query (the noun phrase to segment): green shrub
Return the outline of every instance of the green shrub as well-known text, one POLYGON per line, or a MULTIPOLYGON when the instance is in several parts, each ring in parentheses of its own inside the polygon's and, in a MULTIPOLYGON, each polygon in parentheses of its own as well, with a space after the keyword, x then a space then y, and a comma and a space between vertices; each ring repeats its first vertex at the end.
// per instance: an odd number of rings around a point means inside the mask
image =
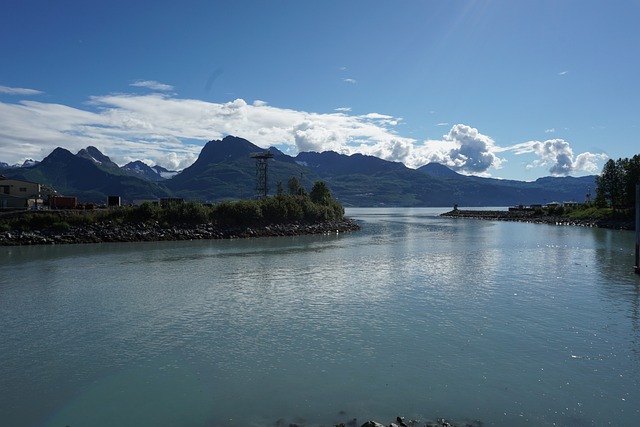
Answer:
POLYGON ((178 205, 180 206, 182 221, 191 224, 203 224, 208 222, 209 217, 208 210, 205 206, 200 203, 196 202, 188 202, 178 205))
POLYGON ((281 195, 279 196, 271 197, 260 200, 260 204, 263 216, 266 222, 271 223, 281 223, 286 221, 288 217, 287 203, 284 202, 284 199, 289 196, 281 195))
POLYGON ((141 221, 145 222, 158 220, 160 213, 160 207, 149 202, 143 202, 140 206, 136 208, 131 212, 131 216, 134 220, 141 221))
POLYGON ((68 222, 64 221, 56 221, 50 228, 51 230, 55 232, 64 232, 68 231, 71 227, 71 226, 68 222))
POLYGON ((261 207, 257 201, 249 200, 242 200, 234 203, 233 205, 236 221, 242 224, 257 224, 261 222, 263 218, 262 210, 261 207))

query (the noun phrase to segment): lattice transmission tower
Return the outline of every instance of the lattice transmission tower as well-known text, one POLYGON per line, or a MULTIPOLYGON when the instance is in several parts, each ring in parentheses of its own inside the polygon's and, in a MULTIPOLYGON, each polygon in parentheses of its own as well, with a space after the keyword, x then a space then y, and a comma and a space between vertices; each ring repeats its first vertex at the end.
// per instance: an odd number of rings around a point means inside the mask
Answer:
POLYGON ((251 153, 250 156, 256 159, 256 185, 255 190, 256 198, 263 199, 267 197, 268 189, 268 160, 275 156, 268 150, 263 152, 251 153))

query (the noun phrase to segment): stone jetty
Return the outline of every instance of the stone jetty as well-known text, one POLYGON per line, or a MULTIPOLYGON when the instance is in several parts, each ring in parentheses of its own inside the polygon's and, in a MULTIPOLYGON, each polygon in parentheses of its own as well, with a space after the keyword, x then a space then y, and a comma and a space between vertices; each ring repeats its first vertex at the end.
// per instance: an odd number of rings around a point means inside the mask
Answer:
POLYGON ((228 226, 212 224, 188 225, 162 225, 158 223, 144 223, 118 224, 111 222, 71 227, 65 231, 46 229, 31 231, 10 231, 0 232, 0 246, 35 245, 70 244, 116 242, 168 241, 247 238, 306 235, 317 234, 331 234, 352 232, 360 229, 360 225, 350 218, 339 221, 332 221, 313 223, 300 223, 278 224, 259 226, 228 226))
POLYGON ((579 226, 604 228, 624 230, 633 230, 634 226, 633 221, 628 220, 608 219, 577 219, 561 216, 542 214, 532 211, 525 211, 521 210, 511 211, 481 210, 467 210, 455 209, 440 215, 444 217, 468 219, 523 222, 542 224, 579 226))

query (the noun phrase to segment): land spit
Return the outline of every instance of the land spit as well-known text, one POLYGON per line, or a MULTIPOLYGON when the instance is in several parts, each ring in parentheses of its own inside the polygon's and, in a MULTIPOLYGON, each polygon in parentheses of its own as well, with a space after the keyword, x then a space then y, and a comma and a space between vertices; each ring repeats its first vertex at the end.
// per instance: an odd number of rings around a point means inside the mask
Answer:
POLYGON ((277 224, 258 226, 238 226, 207 224, 192 225, 188 224, 172 225, 162 225, 158 223, 134 223, 118 224, 111 222, 78 226, 72 226, 66 230, 45 229, 32 231, 12 231, 0 232, 0 246, 40 245, 92 243, 117 242, 169 241, 249 238, 322 234, 331 234, 351 232, 359 230, 360 226, 352 219, 345 219, 340 221, 332 221, 313 223, 305 223, 297 222, 286 224, 277 224))
POLYGON ((611 219, 577 219, 560 216, 541 214, 534 211, 506 211, 484 210, 463 210, 457 209, 441 214, 442 217, 486 220, 505 221, 523 222, 543 224, 579 226, 605 228, 623 230, 634 230, 634 226, 633 221, 629 220, 611 219))

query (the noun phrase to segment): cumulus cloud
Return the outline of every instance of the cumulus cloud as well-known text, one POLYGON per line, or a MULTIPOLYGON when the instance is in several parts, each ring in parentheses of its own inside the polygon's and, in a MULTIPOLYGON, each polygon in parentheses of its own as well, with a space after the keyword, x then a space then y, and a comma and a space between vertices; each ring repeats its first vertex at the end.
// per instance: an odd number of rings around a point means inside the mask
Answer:
POLYGON ((166 84, 151 80, 141 80, 130 84, 130 86, 137 87, 142 87, 157 91, 163 91, 161 92, 171 91, 175 88, 171 85, 166 84))
POLYGON ((416 166, 416 153, 414 149, 414 143, 406 139, 398 138, 396 139, 391 139, 377 145, 374 150, 369 153, 371 155, 382 158, 386 160, 404 163, 406 165, 416 166))
POLYGON ((26 95, 28 96, 42 94, 43 92, 38 90, 25 88, 19 88, 3 86, 0 86, 0 93, 4 94, 13 95, 26 95))
POLYGON ((540 157, 528 165, 529 168, 536 167, 546 167, 551 174, 555 176, 564 176, 577 173, 586 172, 596 172, 598 169, 598 161, 608 157, 604 154, 594 154, 589 152, 581 153, 575 156, 569 142, 562 139, 552 139, 544 141, 531 141, 519 144, 509 148, 513 152, 518 155, 532 153, 540 157))
POLYGON ((449 133, 443 136, 443 141, 448 142, 451 147, 448 151, 435 154, 434 158, 438 160, 452 169, 463 173, 476 174, 483 174, 490 168, 500 168, 503 159, 497 156, 498 150, 492 138, 481 133, 475 128, 462 124, 456 124, 450 129, 449 133))
POLYGON ((352 84, 356 84, 358 82, 354 79, 350 78, 345 78, 344 77, 343 82, 352 84))

